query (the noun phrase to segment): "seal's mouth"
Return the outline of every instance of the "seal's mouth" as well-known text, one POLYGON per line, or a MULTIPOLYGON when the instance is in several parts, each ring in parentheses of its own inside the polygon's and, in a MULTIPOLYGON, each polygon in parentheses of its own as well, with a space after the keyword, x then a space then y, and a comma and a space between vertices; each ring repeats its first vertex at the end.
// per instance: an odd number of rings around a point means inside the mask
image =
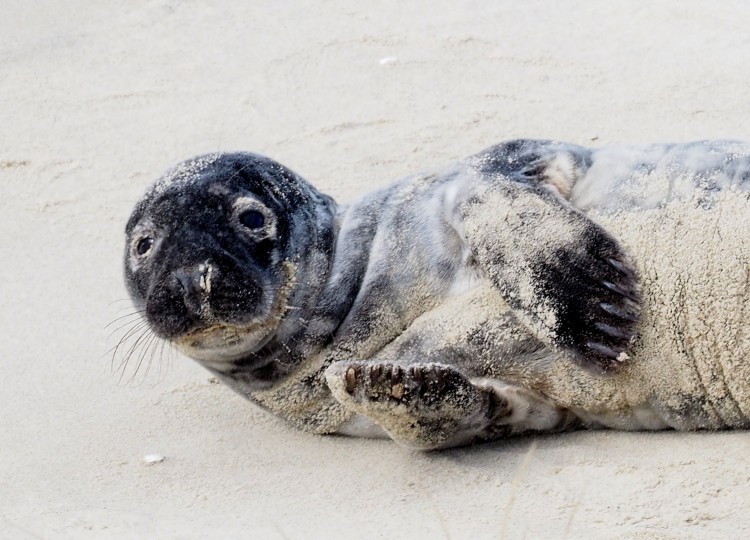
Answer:
POLYGON ((248 325, 238 326, 227 324, 215 324, 208 327, 193 330, 173 340, 178 349, 186 355, 206 365, 231 363, 257 351, 263 347, 273 336, 271 325, 264 321, 257 321, 248 325))

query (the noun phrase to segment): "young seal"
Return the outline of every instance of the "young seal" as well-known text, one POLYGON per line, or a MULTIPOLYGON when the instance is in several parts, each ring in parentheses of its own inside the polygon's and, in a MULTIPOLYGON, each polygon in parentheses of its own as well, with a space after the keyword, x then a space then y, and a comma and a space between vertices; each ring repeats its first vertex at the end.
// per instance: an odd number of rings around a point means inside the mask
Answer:
POLYGON ((268 158, 248 153, 211 154, 185 161, 155 183, 136 206, 126 228, 125 278, 130 293, 154 332, 203 365, 241 395, 309 432, 388 437, 421 449, 442 448, 532 431, 548 432, 579 427, 605 427, 625 429, 698 429, 743 428, 750 424, 750 333, 746 324, 750 293, 750 145, 726 141, 600 149, 549 141, 518 140, 497 145, 442 170, 412 176, 342 207, 293 172, 268 158))

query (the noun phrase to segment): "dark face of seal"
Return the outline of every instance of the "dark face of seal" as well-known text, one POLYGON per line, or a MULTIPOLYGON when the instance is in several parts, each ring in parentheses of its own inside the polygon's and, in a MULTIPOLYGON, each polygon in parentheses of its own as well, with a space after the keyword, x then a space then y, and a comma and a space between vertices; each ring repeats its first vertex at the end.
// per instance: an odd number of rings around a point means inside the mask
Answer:
POLYGON ((247 153, 205 155, 184 162, 157 181, 137 205, 126 227, 127 240, 124 265, 126 284, 136 305, 143 308, 149 324, 156 334, 175 343, 184 353, 219 371, 250 357, 272 338, 284 320, 291 298, 304 302, 306 293, 295 286, 301 275, 326 273, 327 268, 309 268, 308 261, 321 259, 313 256, 315 252, 330 250, 333 236, 333 203, 292 172, 270 159, 247 153))

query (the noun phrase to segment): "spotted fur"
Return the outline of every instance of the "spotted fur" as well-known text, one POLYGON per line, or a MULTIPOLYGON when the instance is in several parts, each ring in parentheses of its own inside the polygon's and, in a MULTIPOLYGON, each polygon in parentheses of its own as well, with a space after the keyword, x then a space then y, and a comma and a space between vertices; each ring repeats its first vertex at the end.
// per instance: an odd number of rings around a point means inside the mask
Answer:
POLYGON ((137 205, 126 228, 125 277, 131 296, 158 335, 173 342, 245 397, 309 432, 391 437, 412 447, 436 448, 502 437, 525 431, 556 431, 580 425, 648 429, 727 426, 695 425, 688 416, 666 420, 652 403, 632 403, 613 420, 605 409, 549 398, 560 365, 571 380, 594 387, 619 378, 637 336, 642 299, 635 265, 618 241, 587 214, 592 211, 657 208, 681 197, 698 197, 707 208, 724 189, 750 189, 750 149, 741 143, 715 142, 595 150, 553 141, 509 141, 443 169, 409 177, 346 206, 338 205, 285 167, 265 157, 245 153, 208 155, 188 160, 161 178, 137 205), (634 190, 632 184, 649 180, 649 189, 634 190))

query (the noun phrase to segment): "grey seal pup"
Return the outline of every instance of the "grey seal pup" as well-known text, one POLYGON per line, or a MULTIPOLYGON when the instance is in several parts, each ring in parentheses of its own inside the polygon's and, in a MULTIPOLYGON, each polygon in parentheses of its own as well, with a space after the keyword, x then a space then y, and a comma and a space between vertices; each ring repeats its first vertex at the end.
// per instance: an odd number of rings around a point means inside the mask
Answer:
POLYGON ((633 430, 746 428, 750 423, 750 342, 744 310, 750 299, 750 235, 743 225, 750 220, 750 145, 729 141, 594 149, 553 141, 517 140, 496 145, 450 166, 404 179, 342 206, 278 162, 252 153, 217 153, 186 160, 159 179, 138 202, 126 226, 125 279, 131 297, 158 336, 173 343, 245 398, 308 432, 392 438, 413 448, 436 449, 528 433, 602 427, 633 430), (730 246, 719 254, 708 249, 712 241, 730 246))

